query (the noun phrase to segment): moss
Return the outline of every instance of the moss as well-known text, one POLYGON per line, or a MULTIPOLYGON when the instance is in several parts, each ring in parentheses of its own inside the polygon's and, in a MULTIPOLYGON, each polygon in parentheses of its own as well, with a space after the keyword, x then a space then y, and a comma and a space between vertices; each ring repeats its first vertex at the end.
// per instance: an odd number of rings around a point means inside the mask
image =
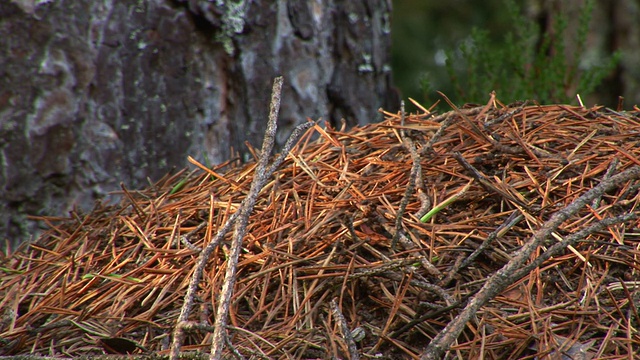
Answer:
POLYGON ((233 37, 234 35, 242 32, 245 24, 246 10, 248 6, 245 0, 236 1, 230 1, 226 2, 219 0, 216 4, 225 10, 222 16, 222 31, 218 32, 216 36, 216 40, 222 43, 225 50, 229 55, 233 55, 235 51, 235 47, 233 43, 233 37))

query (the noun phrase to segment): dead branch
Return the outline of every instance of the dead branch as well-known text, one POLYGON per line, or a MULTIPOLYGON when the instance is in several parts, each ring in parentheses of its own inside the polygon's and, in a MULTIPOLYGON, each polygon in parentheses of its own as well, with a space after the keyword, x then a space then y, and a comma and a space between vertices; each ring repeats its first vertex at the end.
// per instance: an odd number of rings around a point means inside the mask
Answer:
POLYGON ((352 335, 347 322, 339 307, 337 303, 337 299, 335 298, 331 300, 330 304, 333 315, 335 316, 340 328, 343 338, 347 345, 349 351, 350 359, 353 360, 360 360, 360 355, 356 343, 352 335))
POLYGON ((546 239, 565 221, 588 203, 626 182, 640 178, 640 167, 635 166, 619 174, 604 180, 599 184, 585 193, 566 207, 558 211, 549 219, 515 255, 509 262, 488 279, 483 287, 469 302, 459 315, 444 328, 429 344, 421 356, 421 360, 432 360, 441 359, 444 353, 458 337, 470 319, 475 315, 479 308, 490 300, 507 286, 513 282, 512 274, 517 272, 519 268, 523 267, 535 249, 546 239))

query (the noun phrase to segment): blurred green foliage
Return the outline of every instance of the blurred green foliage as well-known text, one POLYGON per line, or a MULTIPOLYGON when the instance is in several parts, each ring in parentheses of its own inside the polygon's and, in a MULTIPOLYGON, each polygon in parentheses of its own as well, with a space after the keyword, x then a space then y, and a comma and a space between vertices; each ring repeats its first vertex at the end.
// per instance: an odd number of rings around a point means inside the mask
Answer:
POLYGON ((585 0, 576 34, 567 34, 567 16, 557 16, 552 28, 554 33, 543 33, 536 21, 524 15, 524 10, 513 0, 489 0, 478 2, 455 0, 443 1, 396 0, 394 4, 392 37, 393 43, 392 60, 396 85, 401 89, 404 98, 411 97, 428 106, 439 98, 434 90, 442 91, 456 103, 485 103, 493 89, 504 103, 530 99, 543 103, 575 103, 575 94, 588 95, 612 71, 620 57, 619 53, 586 67, 579 66, 584 52, 594 0, 585 0), (566 41, 571 41, 572 56, 566 57, 566 41))

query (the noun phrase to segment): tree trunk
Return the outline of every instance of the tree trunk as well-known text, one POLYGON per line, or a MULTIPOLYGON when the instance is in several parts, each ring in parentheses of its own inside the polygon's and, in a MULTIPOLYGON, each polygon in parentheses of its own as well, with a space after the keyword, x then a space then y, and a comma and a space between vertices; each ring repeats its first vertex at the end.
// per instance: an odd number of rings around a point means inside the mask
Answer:
POLYGON ((333 123, 345 118, 350 126, 379 120, 378 107, 395 110, 399 99, 391 84, 389 58, 390 0, 250 1, 228 1, 223 4, 202 0, 177 1, 65 0, 38 2, 31 0, 0 1, 0 72, 0 184, 4 190, 0 195, 0 238, 15 244, 37 233, 36 223, 25 220, 27 215, 61 215, 75 207, 84 211, 123 182, 128 187, 139 187, 175 168, 184 168, 187 155, 215 164, 229 159, 231 146, 248 160, 245 140, 258 147, 265 129, 271 83, 276 75, 285 76, 278 143, 282 144, 296 123, 321 117, 333 123))

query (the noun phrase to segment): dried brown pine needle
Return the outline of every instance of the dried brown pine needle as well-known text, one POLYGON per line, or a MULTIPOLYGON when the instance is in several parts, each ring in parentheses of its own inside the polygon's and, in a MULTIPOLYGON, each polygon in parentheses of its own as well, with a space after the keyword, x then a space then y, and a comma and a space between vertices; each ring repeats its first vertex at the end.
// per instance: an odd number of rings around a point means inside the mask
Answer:
MULTIPOLYGON (((402 116, 387 113, 387 121, 347 131, 317 126, 306 133, 261 192, 250 217, 240 255, 228 329, 230 344, 246 358, 296 359, 346 357, 354 353, 354 343, 362 357, 382 353, 391 358, 414 358, 461 310, 492 274, 505 265, 552 215, 604 181, 640 163, 640 119, 637 113, 562 105, 500 107, 494 98, 485 106, 435 115, 421 108, 420 114, 402 116), (423 224, 418 219, 426 204, 439 204, 474 178, 471 168, 482 174, 482 182, 474 180, 466 193, 423 224), (345 321, 339 325, 331 314, 333 298, 345 321), (359 331, 358 341, 347 339, 344 326, 359 331), (413 168, 420 186, 407 194, 413 168), (413 158, 402 141, 401 133, 416 148, 413 158), (408 200, 401 221, 396 218, 404 196, 408 200), (395 252, 390 245, 399 228, 402 232, 395 252), (466 168, 453 158, 456 151, 471 167, 466 168)), ((169 175, 141 192, 123 189, 124 199, 119 205, 97 207, 93 212, 70 219, 43 218, 50 228, 36 243, 2 261, 0 285, 0 354, 87 355, 104 353, 103 339, 122 338, 141 346, 134 351, 166 351, 198 253, 237 210, 249 190, 256 164, 207 169, 193 161, 203 172, 169 175)), ((466 323, 451 351, 462 358, 533 358, 579 350, 596 357, 630 358, 640 351, 636 306, 640 297, 640 229, 637 219, 640 183, 632 179, 594 199, 562 223, 530 256, 527 263, 520 277, 479 309, 474 319, 466 323)), ((212 326, 229 253, 230 233, 214 251, 205 269, 189 319, 196 326, 189 328, 183 350, 209 351, 212 326)))

